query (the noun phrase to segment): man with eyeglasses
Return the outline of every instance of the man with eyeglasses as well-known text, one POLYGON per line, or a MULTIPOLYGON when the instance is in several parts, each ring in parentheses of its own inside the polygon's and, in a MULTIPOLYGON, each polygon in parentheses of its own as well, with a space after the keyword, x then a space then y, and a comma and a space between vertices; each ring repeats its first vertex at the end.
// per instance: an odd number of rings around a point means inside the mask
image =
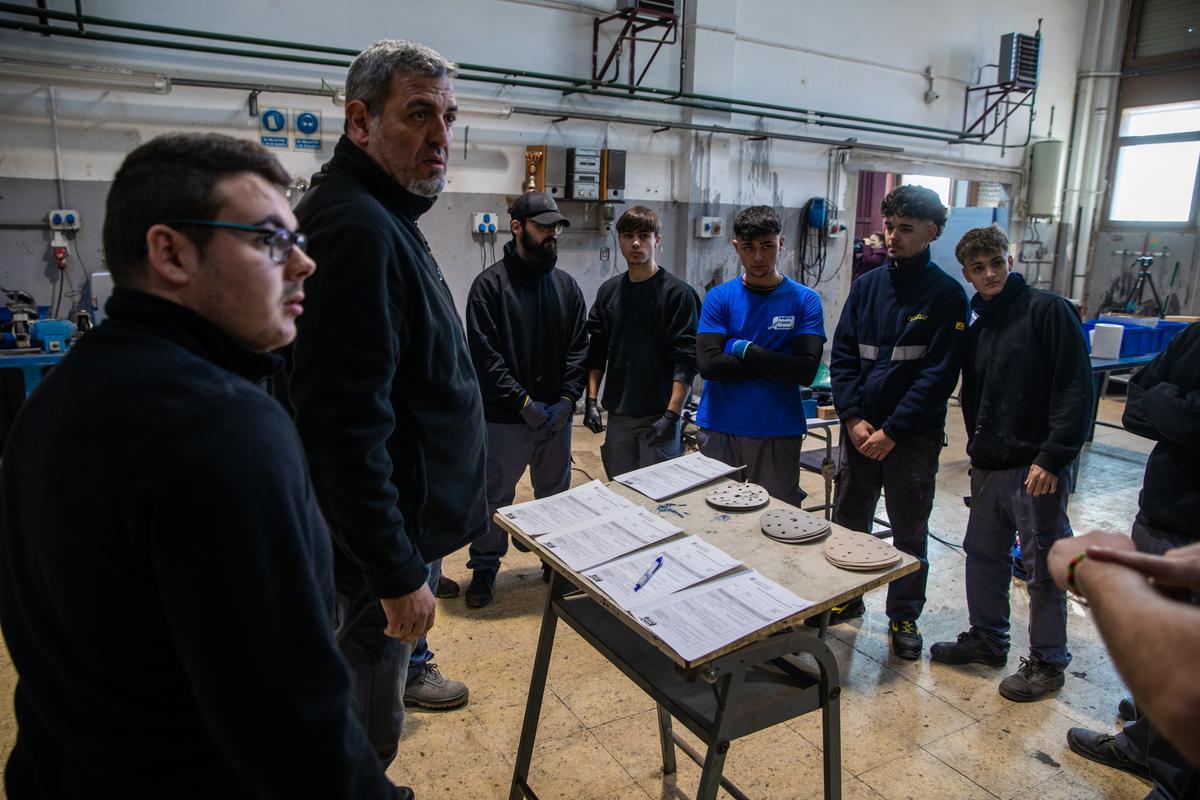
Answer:
POLYGON ((609 412, 606 437, 600 449, 603 466, 609 478, 680 455, 680 416, 696 374, 696 322, 700 301, 693 287, 656 264, 655 251, 662 242, 660 219, 650 208, 633 205, 616 222, 618 243, 629 270, 602 283, 586 322, 589 336, 587 397, 585 401, 584 425, 596 434, 606 431, 597 402, 602 379, 604 383, 603 407, 609 412))
POLYGON ((784 245, 781 219, 773 207, 753 206, 739 211, 734 219, 732 244, 744 272, 708 291, 698 324, 697 353, 699 372, 706 381, 697 416, 701 453, 731 465, 747 465, 747 479, 763 486, 773 496, 798 507, 803 499, 799 487, 801 442, 807 430, 801 387, 811 384, 817 372, 825 338, 821 303, 816 291, 783 275, 776 265, 784 245))
MULTIPOLYGON (((556 267, 558 235, 569 223, 548 194, 530 191, 518 198, 509 210, 512 239, 504 247, 504 257, 476 277, 469 292, 466 313, 471 355, 480 382, 487 430, 487 500, 489 517, 513 501, 517 482, 529 466, 535 498, 548 497, 569 488, 571 478, 571 422, 576 403, 583 393, 583 364, 587 347, 584 298, 574 278, 556 267)), ((465 598, 468 607, 479 608, 492 604, 497 573, 508 546, 508 534, 492 520, 485 535, 471 543, 468 566, 474 571, 465 598)))
POLYGON ((19 677, 14 702, 19 729, 5 774, 8 797, 153 797, 196 798, 327 797, 412 798, 388 782, 353 712, 350 679, 329 625, 333 594, 329 536, 312 492, 301 444, 284 410, 255 383, 282 363, 269 352, 290 342, 303 309, 305 281, 315 270, 283 193, 290 180, 274 156, 255 144, 214 134, 175 134, 155 138, 129 154, 116 174, 107 201, 102 244, 115 285, 104 323, 78 341, 26 403, 10 434, 0 474, 0 624, 19 677), (104 465, 66 487, 64 467, 78 460, 81 430, 104 465))
POLYGON ((288 390, 320 503, 334 538, 338 638, 354 677, 357 709, 382 763, 394 760, 407 705, 449 709, 469 701, 465 684, 445 678, 433 663, 424 636, 433 625, 440 559, 483 533, 486 523, 483 419, 478 386, 451 291, 417 223, 442 192, 457 107, 452 82, 454 66, 432 49, 409 41, 383 40, 367 48, 351 63, 346 82, 345 133, 297 208, 312 254, 324 265, 309 289, 308 311, 299 326, 288 390))

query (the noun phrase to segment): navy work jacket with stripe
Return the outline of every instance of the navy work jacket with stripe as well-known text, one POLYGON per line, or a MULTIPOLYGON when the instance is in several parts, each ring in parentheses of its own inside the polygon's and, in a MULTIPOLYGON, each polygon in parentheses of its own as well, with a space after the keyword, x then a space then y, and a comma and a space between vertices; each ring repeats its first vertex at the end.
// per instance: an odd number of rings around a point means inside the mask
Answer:
POLYGON ((968 307, 966 295, 958 282, 931 261, 928 248, 910 260, 889 261, 853 282, 833 338, 830 365, 834 402, 842 422, 859 416, 895 440, 944 427, 948 398, 956 386, 964 352, 968 307))

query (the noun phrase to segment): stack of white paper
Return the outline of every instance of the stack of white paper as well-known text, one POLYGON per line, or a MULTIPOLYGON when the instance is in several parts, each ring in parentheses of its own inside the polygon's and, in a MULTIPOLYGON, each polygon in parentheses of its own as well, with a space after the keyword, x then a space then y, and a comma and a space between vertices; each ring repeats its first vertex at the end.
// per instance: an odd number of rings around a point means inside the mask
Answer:
POLYGON ((573 570, 583 571, 681 533, 681 529, 643 509, 635 506, 567 527, 553 534, 542 537, 539 542, 573 570))
POLYGON ((741 469, 696 452, 691 454, 616 476, 614 480, 630 487, 657 502, 741 469))
POLYGON ((650 602, 730 570, 740 565, 739 561, 718 548, 694 536, 689 536, 637 552, 585 571, 583 575, 622 608, 628 610, 639 604, 650 602), (634 587, 659 556, 663 557, 663 564, 648 582, 637 592, 634 587))
POLYGON ((536 537, 614 512, 637 507, 632 502, 613 492, 596 479, 586 484, 550 497, 499 508, 497 512, 527 535, 536 537))
POLYGON ((812 601, 803 599, 754 571, 750 570, 671 594, 652 603, 637 606, 631 612, 642 625, 687 661, 692 661, 713 652, 771 624, 791 616, 812 605, 812 601))

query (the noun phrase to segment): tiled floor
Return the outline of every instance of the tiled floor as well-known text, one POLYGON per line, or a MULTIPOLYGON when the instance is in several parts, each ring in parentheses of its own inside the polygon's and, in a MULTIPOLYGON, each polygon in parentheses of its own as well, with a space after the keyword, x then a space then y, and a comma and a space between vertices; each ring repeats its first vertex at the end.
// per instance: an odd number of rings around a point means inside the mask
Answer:
MULTIPOLYGON (((1007 670, 973 666, 961 669, 896 659, 888 653, 882 590, 868 595, 866 618, 832 630, 830 642, 842 668, 843 796, 849 800, 954 800, 1008 798, 1019 800, 1142 799, 1150 789, 1145 783, 1074 756, 1065 745, 1065 731, 1074 724, 1112 729, 1123 688, 1085 609, 1070 608, 1070 643, 1075 656, 1065 688, 1052 699, 1037 704, 1014 704, 998 696, 995 685, 1007 670)), ((445 674, 468 682, 472 695, 468 707, 445 713, 411 711, 391 777, 414 787, 418 797, 484 800, 507 797, 545 589, 535 557, 514 552, 505 562, 493 607, 471 612, 460 600, 439 600, 439 618, 431 641, 445 674)), ((653 702, 565 626, 559 627, 530 783, 541 798, 682 798, 695 796, 700 771, 680 753, 678 774, 662 776, 653 702)), ((732 743, 724 772, 752 797, 804 800, 822 797, 819 717, 811 715, 732 743)), ((1077 532, 1099 527, 1127 532, 1133 516, 1149 443, 1122 431, 1101 427, 1084 457, 1071 515, 1077 532)), ((932 541, 929 601, 921 621, 927 644, 952 636, 965 627, 962 554, 956 548, 932 541)), ((968 513, 961 500, 968 485, 960 415, 952 407, 949 421, 950 447, 943 452, 932 531, 947 542, 960 545, 968 513)), ((575 427, 576 481, 602 476, 594 435, 575 427)), ((1014 647, 1011 668, 1026 645, 1027 598, 1020 586, 1013 586, 1014 647)), ((6 754, 16 730, 8 701, 0 714, 0 746, 6 754)), ((469 578, 462 556, 446 559, 444 572, 465 584, 469 578)), ((6 662, 0 668, 0 690, 10 699, 13 672, 6 662)), ((1100 417, 1115 421, 1121 412, 1120 401, 1105 400, 1100 417)), ((817 475, 803 476, 810 497, 822 491, 817 475)), ((530 498, 528 484, 522 484, 517 500, 530 498)))

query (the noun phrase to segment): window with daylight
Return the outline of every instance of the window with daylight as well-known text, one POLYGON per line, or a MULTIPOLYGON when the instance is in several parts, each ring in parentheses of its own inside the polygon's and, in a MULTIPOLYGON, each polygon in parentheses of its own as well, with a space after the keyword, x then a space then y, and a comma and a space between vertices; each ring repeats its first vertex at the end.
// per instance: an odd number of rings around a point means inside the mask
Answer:
POLYGON ((1200 101, 1123 109, 1117 135, 1108 218, 1110 222, 1190 223, 1196 219, 1197 182, 1200 178, 1200 101))

